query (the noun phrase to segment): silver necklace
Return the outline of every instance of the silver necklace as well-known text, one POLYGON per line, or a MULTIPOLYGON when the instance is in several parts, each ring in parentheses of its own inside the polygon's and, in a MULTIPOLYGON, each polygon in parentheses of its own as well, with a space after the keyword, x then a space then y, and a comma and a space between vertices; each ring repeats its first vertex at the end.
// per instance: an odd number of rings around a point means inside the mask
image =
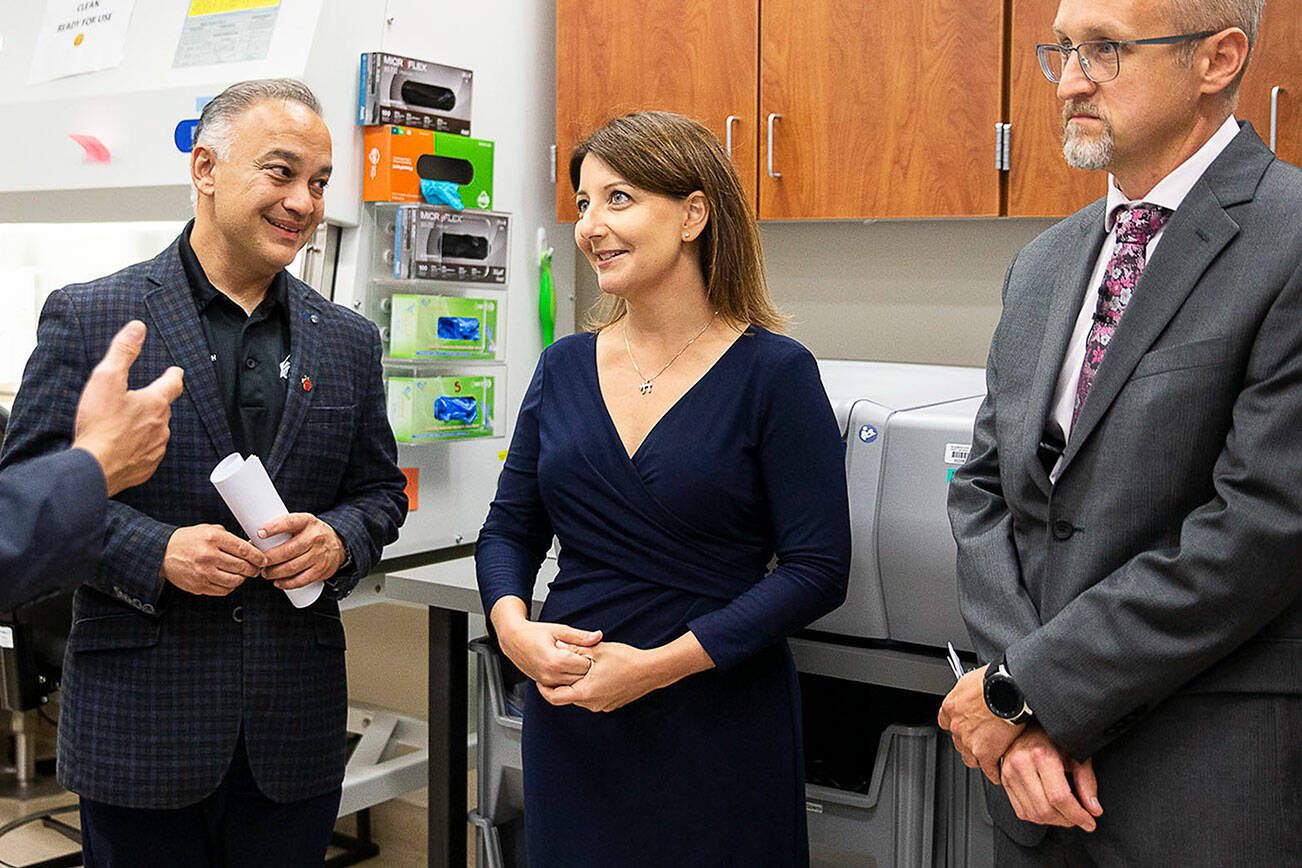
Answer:
POLYGON ((629 337, 630 324, 626 321, 625 326, 624 338, 627 354, 636 372, 642 381, 638 387, 640 395, 645 396, 650 394, 653 388, 654 381, 682 356, 685 351, 700 337, 704 334, 718 314, 717 309, 699 332, 685 344, 655 375, 648 377, 641 371, 632 352, 629 337))

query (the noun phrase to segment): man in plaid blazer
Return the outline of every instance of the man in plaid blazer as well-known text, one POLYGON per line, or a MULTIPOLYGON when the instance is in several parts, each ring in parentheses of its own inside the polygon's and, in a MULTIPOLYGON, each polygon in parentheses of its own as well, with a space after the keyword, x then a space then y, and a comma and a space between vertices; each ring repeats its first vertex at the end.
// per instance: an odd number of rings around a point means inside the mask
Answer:
POLYGON ((110 504, 104 557, 77 592, 65 666, 58 750, 59 781, 81 796, 86 865, 321 865, 337 809, 346 750, 345 638, 337 603, 372 568, 406 516, 405 483, 386 413, 378 329, 357 314, 331 303, 284 271, 320 222, 331 157, 330 139, 314 95, 297 81, 269 80, 233 85, 207 105, 197 127, 190 169, 197 196, 195 221, 160 256, 102 279, 52 293, 41 316, 37 343, 14 407, 4 464, 22 461, 68 445, 78 389, 112 335, 127 320, 140 319, 150 330, 131 379, 145 383, 173 364, 185 370, 185 395, 174 405, 168 454, 150 482, 121 492, 110 504), (262 554, 245 540, 207 477, 216 464, 235 450, 257 452, 291 513, 265 527, 265 536, 289 532, 290 540, 262 554), (282 591, 325 580, 324 595, 308 608, 295 609, 282 591))

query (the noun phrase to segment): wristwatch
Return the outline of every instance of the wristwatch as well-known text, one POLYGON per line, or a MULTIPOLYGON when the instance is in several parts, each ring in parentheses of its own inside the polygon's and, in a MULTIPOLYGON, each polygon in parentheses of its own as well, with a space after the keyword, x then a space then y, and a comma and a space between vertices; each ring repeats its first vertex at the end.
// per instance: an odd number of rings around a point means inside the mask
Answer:
POLYGON ((993 664, 988 667, 983 681, 983 692, 985 703, 992 714, 1012 725, 1026 724, 1033 716, 1033 711, 1026 702, 1024 694, 1008 671, 1005 659, 1001 658, 997 664, 993 664))
POLYGON ((352 570, 354 564, 352 555, 346 543, 344 543, 341 536, 340 540, 343 550, 344 558, 337 569, 335 575, 342 575, 352 570))

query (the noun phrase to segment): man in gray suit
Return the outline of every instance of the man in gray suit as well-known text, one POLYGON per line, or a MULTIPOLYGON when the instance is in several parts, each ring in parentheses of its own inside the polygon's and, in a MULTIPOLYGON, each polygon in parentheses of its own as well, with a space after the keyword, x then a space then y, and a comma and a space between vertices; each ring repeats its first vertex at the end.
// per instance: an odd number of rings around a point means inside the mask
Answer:
POLYGON ((988 787, 999 864, 1281 864, 1302 855, 1302 330, 1302 171, 1277 160, 1248 125, 1235 121, 1236 90, 1258 30, 1263 0, 1061 0, 1055 24, 1057 41, 1036 50, 1064 105, 1064 153, 1073 166, 1110 171, 1109 195, 1048 230, 1017 255, 1006 278, 1003 313, 987 361, 988 393, 976 421, 970 461, 954 476, 949 509, 957 542, 960 603, 984 666, 960 679, 938 715, 970 768, 979 766, 999 789, 988 787))

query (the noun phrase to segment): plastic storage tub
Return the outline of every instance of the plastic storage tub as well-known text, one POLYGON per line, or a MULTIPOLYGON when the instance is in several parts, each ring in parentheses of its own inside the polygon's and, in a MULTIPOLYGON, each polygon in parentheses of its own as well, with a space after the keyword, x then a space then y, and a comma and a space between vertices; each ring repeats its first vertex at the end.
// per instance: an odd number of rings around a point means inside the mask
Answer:
POLYGON ((521 739, 523 719, 517 702, 512 701, 511 685, 524 683, 523 678, 500 654, 486 636, 469 642, 469 647, 476 655, 478 694, 477 731, 477 808, 470 812, 469 820, 477 829, 477 859, 479 865, 494 868, 525 865, 523 825, 523 797, 521 739))
POLYGON ((934 856, 937 728, 925 726, 891 725, 881 733, 871 787, 865 795, 811 784, 806 787, 806 802, 812 866, 878 865, 883 866, 932 866, 934 856))
POLYGON ((939 703, 938 697, 816 675, 801 674, 806 777, 806 806, 812 866, 893 866, 930 868, 944 848, 943 837, 936 825, 936 797, 939 730, 933 723, 939 703))
POLYGON ((978 770, 968 769, 948 738, 941 739, 938 767, 937 806, 937 823, 943 834, 944 854, 937 854, 936 865, 948 868, 994 868, 994 831, 986 800, 983 774, 978 770))

